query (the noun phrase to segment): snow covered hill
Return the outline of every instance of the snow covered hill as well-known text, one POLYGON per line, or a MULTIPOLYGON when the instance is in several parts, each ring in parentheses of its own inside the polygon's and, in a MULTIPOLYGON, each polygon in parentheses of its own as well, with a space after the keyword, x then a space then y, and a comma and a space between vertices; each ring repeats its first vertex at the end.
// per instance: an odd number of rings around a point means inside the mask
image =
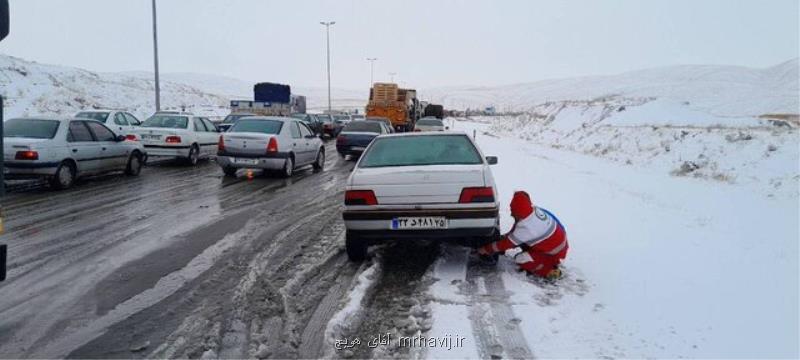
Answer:
POLYGON ((589 100, 613 96, 632 97, 653 97, 669 99, 678 102, 687 102, 694 109, 717 115, 734 116, 756 116, 769 113, 800 113, 799 60, 793 59, 769 68, 758 69, 735 66, 690 65, 667 67, 635 71, 609 76, 597 76, 563 79, 546 80, 529 83, 495 87, 453 87, 421 89, 421 96, 451 108, 480 108, 493 105, 499 110, 526 111, 537 105, 550 101, 579 100, 589 100))
MULTIPOLYGON (((154 108, 153 80, 123 74, 105 73, 97 73, 75 68, 41 64, 9 56, 0 55, 0 88, 5 100, 5 118, 32 115, 70 115, 80 110, 96 108, 111 108, 128 110, 143 118, 150 115, 154 108)), ((227 105, 227 98, 206 92, 192 86, 166 80, 162 84, 162 108, 179 108, 183 106, 190 110, 202 113, 227 105)))

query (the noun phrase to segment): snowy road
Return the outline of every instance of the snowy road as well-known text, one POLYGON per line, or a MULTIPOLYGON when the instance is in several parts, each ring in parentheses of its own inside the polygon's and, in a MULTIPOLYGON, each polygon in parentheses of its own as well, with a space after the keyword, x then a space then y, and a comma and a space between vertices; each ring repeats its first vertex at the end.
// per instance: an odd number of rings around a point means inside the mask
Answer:
POLYGON ((500 156, 500 164, 493 168, 500 195, 503 230, 511 226, 507 205, 514 189, 528 190, 536 203, 556 212, 567 227, 572 249, 565 265, 566 277, 556 286, 536 282, 515 271, 510 259, 503 257, 496 267, 480 264, 468 249, 425 243, 373 247, 371 260, 359 265, 349 263, 343 251, 343 229, 340 210, 344 182, 353 164, 331 156, 324 172, 301 171, 291 179, 224 179, 214 162, 191 168, 166 163, 148 167, 139 178, 111 177, 91 180, 69 191, 19 190, 2 201, 8 231, 0 240, 9 244, 11 259, 9 280, 0 284, 0 357, 148 358, 339 357, 517 358, 540 357, 797 357, 798 210, 795 198, 772 197, 746 186, 675 177, 512 139, 495 137, 486 124, 456 122, 455 130, 476 131, 484 154, 500 156), (336 348, 336 342, 358 338, 363 345, 336 348), (436 345, 409 342, 416 337, 438 341, 436 345), (382 340, 374 346, 365 346, 371 338, 382 340))

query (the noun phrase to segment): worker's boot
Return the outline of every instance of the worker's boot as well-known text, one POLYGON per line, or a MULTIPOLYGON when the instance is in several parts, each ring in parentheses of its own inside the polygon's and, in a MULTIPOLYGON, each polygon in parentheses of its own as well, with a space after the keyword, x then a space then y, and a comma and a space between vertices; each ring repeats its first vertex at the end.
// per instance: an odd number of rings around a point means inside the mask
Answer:
POLYGON ((562 274, 561 270, 557 267, 556 267, 550 271, 545 277, 547 280, 551 281, 555 281, 561 278, 562 274))

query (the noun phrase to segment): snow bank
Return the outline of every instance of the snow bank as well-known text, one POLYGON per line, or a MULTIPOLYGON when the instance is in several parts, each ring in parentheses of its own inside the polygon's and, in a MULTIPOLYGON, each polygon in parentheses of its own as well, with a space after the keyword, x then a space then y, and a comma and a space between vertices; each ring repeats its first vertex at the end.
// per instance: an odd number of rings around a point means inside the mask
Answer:
MULTIPOLYGON (((503 231, 508 231, 512 222, 507 207, 514 190, 529 190, 534 202, 555 212, 566 226, 570 241, 570 252, 564 266, 566 277, 557 287, 537 283, 513 271, 510 258, 501 258, 502 281, 511 294, 514 313, 534 355, 543 358, 768 358, 798 358, 798 307, 800 215, 797 195, 767 197, 755 183, 730 184, 677 177, 592 156, 506 136, 488 136, 490 125, 461 122, 455 124, 458 130, 477 130, 477 141, 486 155, 499 155, 499 164, 492 168, 498 186, 503 231)), ((797 165, 795 154, 794 160, 775 164, 790 168, 797 165)))
POLYGON ((758 183, 764 193, 797 194, 798 168, 799 159, 798 150, 798 129, 791 122, 778 122, 748 117, 722 117, 694 110, 682 103, 662 99, 613 97, 601 100, 552 102, 535 107, 529 114, 511 117, 489 117, 477 119, 492 124, 488 131, 498 135, 514 137, 558 149, 563 149, 599 157, 665 174, 693 177, 728 183, 758 183))

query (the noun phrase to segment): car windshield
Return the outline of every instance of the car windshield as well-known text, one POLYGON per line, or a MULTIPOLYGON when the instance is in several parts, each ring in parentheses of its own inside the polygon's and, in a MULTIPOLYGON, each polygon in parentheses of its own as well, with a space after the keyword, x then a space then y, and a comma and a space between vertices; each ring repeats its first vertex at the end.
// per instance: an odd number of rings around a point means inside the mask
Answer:
POLYGON ((184 116, 168 115, 157 114, 149 118, 142 123, 142 127, 169 128, 178 128, 183 129, 187 128, 188 122, 188 117, 184 116))
POLYGON ((60 122, 55 120, 25 119, 11 119, 3 123, 4 137, 18 137, 27 138, 52 139, 55 135, 59 126, 60 122))
POLYGON ((441 120, 435 119, 420 119, 417 123, 418 125, 429 126, 443 126, 443 122, 441 120))
POLYGON ((374 141, 359 163, 359 167, 364 168, 399 166, 479 164, 483 162, 478 151, 469 139, 464 135, 442 135, 440 136, 406 136, 378 138, 374 141))
POLYGON ((101 122, 105 122, 107 119, 110 113, 108 112, 80 112, 74 117, 79 118, 80 118, 96 120, 101 122))
POLYGON ((364 132, 381 133, 381 125, 376 122, 359 121, 357 122, 351 122, 346 125, 342 131, 345 132, 364 132))
POLYGON ((223 123, 229 124, 234 123, 238 120, 244 117, 250 116, 254 116, 251 114, 233 114, 226 116, 226 117, 223 121, 223 123))
POLYGON ((269 134, 278 134, 282 128, 283 122, 276 120, 250 119, 244 119, 239 121, 231 128, 230 132, 253 132, 269 134))

